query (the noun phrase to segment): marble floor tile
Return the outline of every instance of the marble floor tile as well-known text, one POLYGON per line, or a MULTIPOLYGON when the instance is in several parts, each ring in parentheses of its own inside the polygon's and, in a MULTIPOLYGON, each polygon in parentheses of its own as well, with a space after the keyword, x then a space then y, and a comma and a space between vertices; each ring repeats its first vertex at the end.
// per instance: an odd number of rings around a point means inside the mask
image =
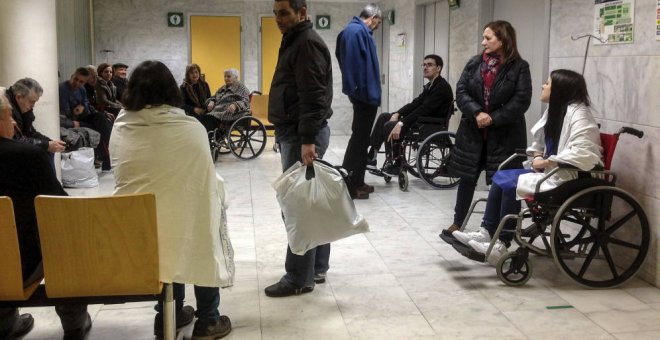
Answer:
MULTIPOLYGON (((271 184, 280 173, 280 155, 268 149, 256 160, 241 161, 230 155, 222 155, 215 168, 224 178, 230 207, 227 211, 229 232, 234 246, 236 273, 234 287, 221 290, 221 313, 231 317, 233 331, 226 339, 254 340, 279 339, 377 339, 460 339, 660 339, 660 289, 636 278, 619 288, 607 290, 591 290, 583 288, 561 273, 551 257, 531 256, 535 274, 524 287, 505 286, 497 276, 494 267, 468 260, 439 238, 438 234, 452 223, 456 189, 436 190, 417 179, 411 179, 408 192, 401 192, 395 180, 386 185, 382 178, 367 174, 365 180, 376 188, 368 200, 354 200, 357 211, 367 219, 371 232, 352 236, 332 244, 330 267, 325 284, 317 284, 311 293, 285 298, 270 298, 265 296, 263 288, 280 280, 285 271, 287 237, 278 204, 271 184), (547 309, 558 306, 569 307, 564 309, 547 309)), ((153 339, 153 302, 88 307, 94 322, 91 340, 137 339, 153 339)), ((35 329, 23 339, 61 339, 61 326, 54 308, 22 308, 35 316, 35 329)), ((68 190, 71 195, 105 195, 112 194, 114 183, 113 173, 101 173, 98 188, 68 190)), ((341 163, 348 137, 334 135, 324 158, 336 164, 341 163)), ((186 303, 195 306, 194 289, 190 284, 186 288, 186 303)), ((475 229, 480 225, 481 214, 474 214, 467 229, 475 229)), ((192 330, 190 325, 180 334, 186 339, 190 338, 192 330)), ((481 184, 474 198, 488 195, 481 184)))

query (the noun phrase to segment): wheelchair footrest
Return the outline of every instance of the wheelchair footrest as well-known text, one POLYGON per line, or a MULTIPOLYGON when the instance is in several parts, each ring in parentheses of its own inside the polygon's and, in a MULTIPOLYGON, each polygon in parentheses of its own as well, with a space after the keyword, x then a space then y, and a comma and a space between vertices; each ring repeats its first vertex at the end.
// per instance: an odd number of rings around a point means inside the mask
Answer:
POLYGON ((456 243, 460 243, 457 239, 450 235, 447 235, 443 233, 442 232, 439 236, 442 240, 451 245, 452 245, 456 243))
POLYGON ((485 254, 474 251, 472 248, 459 242, 455 242, 452 246, 456 250, 462 255, 472 260, 480 262, 484 262, 486 261, 485 254))

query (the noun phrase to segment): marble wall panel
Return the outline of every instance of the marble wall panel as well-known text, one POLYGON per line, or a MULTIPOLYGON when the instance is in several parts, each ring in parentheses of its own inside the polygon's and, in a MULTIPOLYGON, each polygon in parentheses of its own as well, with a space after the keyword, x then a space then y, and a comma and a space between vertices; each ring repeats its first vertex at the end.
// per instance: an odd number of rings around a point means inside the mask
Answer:
MULTIPOLYGON (((660 74, 660 43, 656 42, 654 24, 655 0, 637 0, 635 10, 635 34, 634 43, 628 44, 601 46, 590 46, 584 73, 592 100, 596 118, 605 132, 615 132, 623 126, 631 126, 646 132, 642 140, 627 134, 620 138, 611 169, 619 174, 617 186, 626 190, 639 200, 648 216, 652 232, 652 246, 646 263, 639 274, 641 278, 660 287, 660 257, 658 253, 660 229, 660 170, 657 165, 660 161, 660 100, 658 94, 660 74)), ((573 0, 552 1, 552 11, 550 41, 550 69, 567 68, 582 72, 586 40, 572 41, 570 36, 591 33, 593 18, 593 2, 573 0)))

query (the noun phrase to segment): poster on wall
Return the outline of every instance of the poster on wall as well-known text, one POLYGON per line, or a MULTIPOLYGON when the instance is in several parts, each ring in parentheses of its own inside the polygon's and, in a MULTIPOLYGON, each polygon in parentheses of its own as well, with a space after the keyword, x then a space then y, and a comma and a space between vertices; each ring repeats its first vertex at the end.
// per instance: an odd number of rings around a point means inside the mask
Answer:
POLYGON ((634 19, 634 0, 595 0, 595 14, 594 35, 602 39, 604 43, 595 39, 593 40, 595 45, 608 44, 633 43, 634 19))
POLYGON ((656 41, 660 41, 660 0, 656 0, 656 41))

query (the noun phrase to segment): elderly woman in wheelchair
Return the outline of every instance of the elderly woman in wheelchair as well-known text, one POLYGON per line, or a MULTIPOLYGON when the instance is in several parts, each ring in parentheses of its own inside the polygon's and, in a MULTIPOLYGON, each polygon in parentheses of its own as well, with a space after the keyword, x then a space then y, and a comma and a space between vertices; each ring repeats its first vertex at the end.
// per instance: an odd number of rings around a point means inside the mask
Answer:
POLYGON ((247 114, 250 106, 249 101, 250 92, 242 82, 238 80, 238 70, 232 68, 224 71, 224 78, 225 84, 216 91, 215 95, 207 99, 205 103, 207 113, 199 118, 202 123, 209 132, 214 130, 222 123, 230 123, 247 114))
MULTIPOLYGON (((441 237, 463 255, 476 261, 495 263, 498 275, 507 285, 522 285, 531 277, 532 269, 528 256, 529 252, 551 256, 561 271, 576 282, 590 288, 610 288, 626 282, 641 268, 649 248, 650 229, 647 217, 638 201, 622 189, 614 187, 616 175, 608 170, 620 133, 629 133, 641 138, 644 132, 625 127, 616 135, 599 134, 598 126, 590 111, 590 104, 585 82, 581 75, 569 70, 557 70, 552 72, 542 91, 541 100, 549 103, 548 109, 532 130, 534 141, 525 154, 514 154, 500 166, 521 156, 533 157, 527 163, 531 169, 503 170, 496 172, 488 197, 481 227, 477 232, 464 232, 465 222, 460 230, 441 237), (520 247, 513 251, 507 251, 513 237, 520 247), (521 221, 529 217, 533 223, 523 230, 521 221), (525 200, 528 208, 520 212, 520 200, 525 200), (542 245, 534 244, 537 239, 542 240, 542 245)), ((478 202, 484 200, 477 200, 471 205, 470 214, 478 202)))

